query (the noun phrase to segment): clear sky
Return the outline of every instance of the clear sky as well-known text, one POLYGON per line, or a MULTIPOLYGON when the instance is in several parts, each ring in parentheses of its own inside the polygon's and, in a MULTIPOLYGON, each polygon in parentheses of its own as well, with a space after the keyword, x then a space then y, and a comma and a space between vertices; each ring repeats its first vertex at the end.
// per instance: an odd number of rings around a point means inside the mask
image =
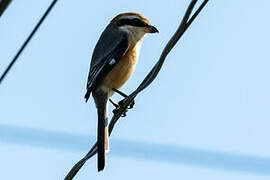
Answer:
MULTIPOLYGON (((269 72, 270 62, 269 45, 270 39, 269 10, 270 0, 246 1, 225 0, 225 1, 211 0, 167 58, 163 68, 154 83, 137 97, 135 107, 129 111, 127 117, 120 119, 111 137, 111 150, 108 155, 106 169, 101 173, 96 172, 96 158, 90 159, 74 179, 153 179, 160 180, 165 178, 222 180, 228 179, 265 180, 270 178, 270 146, 269 142, 270 110, 270 94, 269 72)), ((164 1, 144 0, 128 1, 124 0, 112 1, 86 1, 59 1, 40 28, 0 87, 0 179, 63 179, 72 166, 85 154, 95 141, 97 121, 96 109, 92 99, 86 104, 83 99, 92 51, 102 31, 112 18, 121 12, 138 12, 144 14, 161 33, 148 35, 143 42, 139 61, 134 75, 122 90, 128 93, 135 89, 155 63, 168 40, 177 28, 190 0, 170 0, 164 1)), ((13 1, 0 20, 0 73, 4 70, 51 2, 47 0, 13 1)), ((117 94, 113 99, 120 100, 117 94)))

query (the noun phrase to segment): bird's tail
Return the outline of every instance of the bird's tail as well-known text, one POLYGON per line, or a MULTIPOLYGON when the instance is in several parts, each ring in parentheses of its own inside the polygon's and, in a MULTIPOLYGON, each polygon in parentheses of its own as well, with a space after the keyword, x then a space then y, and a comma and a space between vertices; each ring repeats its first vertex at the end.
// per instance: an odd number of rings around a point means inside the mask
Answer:
POLYGON ((98 155, 98 171, 100 171, 104 169, 105 165, 105 153, 109 150, 108 125, 107 108, 107 102, 104 106, 98 107, 98 139, 97 143, 98 149, 97 151, 98 155))

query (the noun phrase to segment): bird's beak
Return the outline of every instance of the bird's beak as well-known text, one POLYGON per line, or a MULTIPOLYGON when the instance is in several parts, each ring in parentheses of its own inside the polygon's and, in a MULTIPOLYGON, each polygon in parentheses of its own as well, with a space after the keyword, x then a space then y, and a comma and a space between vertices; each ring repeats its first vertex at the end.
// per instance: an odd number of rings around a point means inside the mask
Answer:
POLYGON ((159 32, 157 28, 151 25, 148 26, 149 33, 158 33, 159 32))

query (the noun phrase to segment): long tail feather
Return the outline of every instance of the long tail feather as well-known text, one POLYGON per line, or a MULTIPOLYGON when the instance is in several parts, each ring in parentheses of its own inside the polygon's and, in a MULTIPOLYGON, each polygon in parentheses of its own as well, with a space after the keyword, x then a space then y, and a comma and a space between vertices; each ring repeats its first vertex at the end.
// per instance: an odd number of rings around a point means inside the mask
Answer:
POLYGON ((105 160, 106 162, 105 155, 105 154, 108 149, 108 138, 107 115, 107 109, 106 105, 103 107, 99 107, 98 110, 98 143, 97 141, 98 149, 98 171, 102 171, 104 169, 105 165, 105 160))

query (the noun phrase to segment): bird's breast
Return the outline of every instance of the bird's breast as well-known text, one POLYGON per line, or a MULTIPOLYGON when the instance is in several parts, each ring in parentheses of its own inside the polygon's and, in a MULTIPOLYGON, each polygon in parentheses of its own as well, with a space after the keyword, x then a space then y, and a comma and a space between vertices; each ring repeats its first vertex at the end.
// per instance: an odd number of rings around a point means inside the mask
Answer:
MULTIPOLYGON (((139 47, 136 47, 136 45, 133 49, 127 50, 127 51, 124 56, 123 55, 119 61, 107 75, 104 80, 104 84, 103 82, 104 87, 110 91, 113 88, 119 89, 125 84, 132 74, 134 72, 136 64, 138 59, 139 53, 139 47)), ((111 93, 110 93, 111 95, 113 94, 111 93)))

